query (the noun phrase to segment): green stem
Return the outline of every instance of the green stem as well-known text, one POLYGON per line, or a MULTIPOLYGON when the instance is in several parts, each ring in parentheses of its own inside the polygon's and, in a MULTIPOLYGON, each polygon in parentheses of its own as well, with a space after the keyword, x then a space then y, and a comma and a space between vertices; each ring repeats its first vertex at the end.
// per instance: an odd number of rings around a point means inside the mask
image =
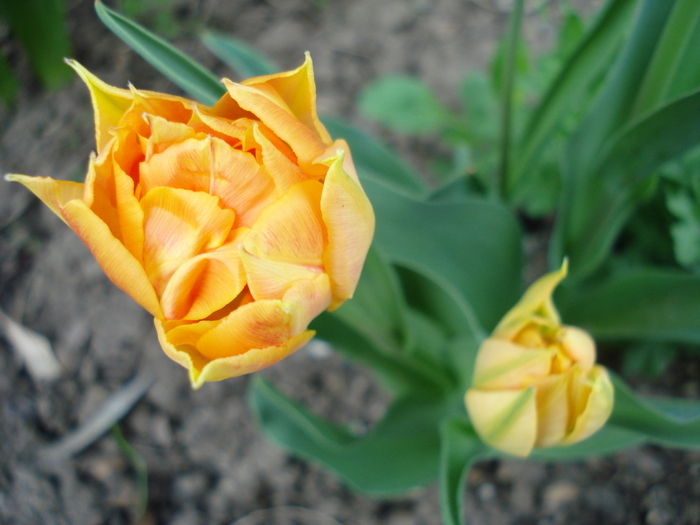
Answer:
POLYGON ((512 99, 519 38, 523 15, 524 0, 514 0, 513 6, 509 20, 505 45, 502 75, 503 80, 501 98, 501 122, 500 153, 499 166, 497 171, 495 184, 497 193, 501 198, 506 198, 508 190, 508 178, 512 117, 512 99))

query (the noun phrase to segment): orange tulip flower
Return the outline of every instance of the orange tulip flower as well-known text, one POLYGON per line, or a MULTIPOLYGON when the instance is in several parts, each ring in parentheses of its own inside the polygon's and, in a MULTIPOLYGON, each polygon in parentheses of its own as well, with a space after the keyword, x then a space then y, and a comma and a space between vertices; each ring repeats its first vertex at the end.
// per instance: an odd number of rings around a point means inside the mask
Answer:
POLYGON ((472 384, 465 397, 466 406, 473 426, 483 440, 494 448, 525 458, 535 447, 542 448, 575 443, 589 437, 603 426, 612 412, 614 389, 606 369, 596 363, 595 343, 588 333, 577 327, 562 325, 552 299, 554 289, 567 273, 566 260, 560 270, 545 275, 532 284, 520 301, 505 315, 490 337, 483 342, 477 354, 472 384))
POLYGON ((353 295, 374 231, 374 214, 355 172, 347 144, 341 140, 333 141, 316 115, 313 65, 308 54, 303 65, 294 71, 250 79, 239 84, 223 79, 227 91, 212 108, 166 94, 108 86, 74 61, 68 61, 89 87, 95 114, 97 154, 91 157, 85 183, 58 181, 50 178, 9 175, 5 178, 22 183, 63 219, 88 246, 109 278, 154 316, 159 340, 167 355, 189 370, 192 387, 266 368, 290 354, 314 336, 307 324, 323 310, 336 308, 353 295))

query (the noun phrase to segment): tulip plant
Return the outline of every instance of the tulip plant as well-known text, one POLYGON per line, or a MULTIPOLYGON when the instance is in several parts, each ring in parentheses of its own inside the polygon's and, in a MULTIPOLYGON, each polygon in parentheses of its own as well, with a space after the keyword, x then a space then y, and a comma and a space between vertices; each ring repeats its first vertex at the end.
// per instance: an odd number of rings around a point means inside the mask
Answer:
POLYGON ((369 367, 394 397, 382 420, 361 435, 321 418, 258 376, 250 383, 249 402, 265 433, 287 449, 326 466, 359 491, 378 494, 396 493, 439 480, 444 524, 462 524, 461 497, 468 469, 476 460, 513 455, 540 461, 559 461, 606 453, 647 442, 676 447, 700 447, 700 401, 637 395, 618 375, 595 362, 609 342, 700 344, 700 275, 675 263, 657 266, 652 258, 631 257, 629 245, 615 244, 672 176, 686 203, 674 208, 679 216, 698 207, 697 149, 700 143, 700 4, 695 0, 610 0, 565 60, 523 125, 512 121, 523 1, 516 0, 500 58, 500 101, 493 161, 477 165, 479 174, 463 173, 435 189, 374 138, 340 120, 316 115, 313 69, 309 56, 297 70, 279 73, 270 60, 233 38, 208 31, 202 43, 248 81, 221 81, 167 42, 97 1, 96 11, 107 27, 196 100, 104 84, 80 65, 69 61, 91 91, 98 145, 84 184, 15 175, 7 176, 31 189, 85 241, 112 281, 153 314, 163 351, 189 371, 192 387, 265 368, 316 336, 353 360, 369 367), (549 247, 551 269, 523 292, 523 235, 517 215, 543 192, 554 193, 554 226, 549 247), (561 153, 552 172, 550 145, 561 153))

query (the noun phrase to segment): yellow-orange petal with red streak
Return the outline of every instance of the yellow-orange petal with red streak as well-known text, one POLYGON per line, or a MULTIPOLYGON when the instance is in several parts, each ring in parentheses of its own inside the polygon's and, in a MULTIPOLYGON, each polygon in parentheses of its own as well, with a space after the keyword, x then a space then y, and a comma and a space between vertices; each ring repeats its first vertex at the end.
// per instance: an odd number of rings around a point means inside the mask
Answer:
POLYGON ((133 103, 133 94, 128 90, 113 87, 100 80, 75 60, 67 59, 66 63, 73 68, 88 87, 93 105, 96 135, 96 144, 97 150, 99 153, 110 140, 109 129, 119 125, 120 120, 133 103))
POLYGON ((212 321, 203 321, 180 327, 170 330, 167 329, 167 323, 156 317, 154 322, 159 342, 166 355, 181 366, 188 370, 191 382, 194 388, 195 381, 199 376, 202 370, 210 361, 199 353, 194 346, 191 341, 197 341, 201 336, 203 331, 205 334, 210 328, 212 321), (170 338, 177 331, 181 332, 174 338, 175 342, 171 342, 170 338), (178 328, 187 328, 186 332, 178 328))
POLYGON ((54 212, 59 217, 65 222, 62 211, 64 205, 69 201, 82 199, 84 191, 84 184, 70 181, 63 181, 57 180, 47 177, 35 177, 17 174, 9 174, 4 177, 8 181, 20 183, 32 192, 54 212))
POLYGON ((531 451, 535 444, 537 429, 536 394, 533 386, 519 390, 504 390, 490 391, 475 389, 469 389, 466 394, 465 401, 472 424, 482 440, 493 447, 517 456, 526 457, 531 451))
POLYGON ((139 262, 143 262, 144 232, 144 212, 138 200, 134 194, 134 180, 126 174, 117 163, 113 163, 114 191, 114 199, 116 206, 120 235, 120 239, 125 246, 139 262))
POLYGON ((161 305, 166 319, 198 320, 205 318, 233 301, 243 289, 246 284, 246 276, 239 253, 239 249, 236 245, 224 247, 212 252, 201 254, 190 259, 177 269, 170 279, 161 297, 161 305))
POLYGON ((290 330, 293 336, 298 334, 305 330, 313 319, 328 308, 332 298, 330 286, 330 281, 327 274, 321 273, 310 279, 305 279, 294 282, 292 287, 286 292, 283 298, 283 307, 291 313, 290 330))
POLYGON ((141 265, 119 240, 114 237, 105 223, 80 200, 72 200, 63 205, 63 214, 67 223, 88 247, 107 276, 110 280, 150 313, 156 317, 162 318, 162 313, 159 302, 154 289, 141 265))
POLYGON ((299 167, 296 163, 291 160, 260 130, 258 124, 253 127, 255 140, 260 144, 262 156, 262 165, 275 184, 276 194, 280 196, 287 192, 288 189, 295 184, 305 181, 309 178, 299 167))
POLYGON ((325 243, 325 232, 320 210, 321 194, 325 191, 323 185, 316 181, 310 180, 292 186, 287 193, 274 203, 264 209, 257 221, 253 224, 244 244, 246 250, 253 255, 265 259, 292 264, 312 266, 321 266, 325 243))
POLYGON ((322 268, 297 265, 260 258, 253 255, 241 247, 240 256, 244 267, 248 285, 253 296, 256 300, 265 299, 282 299, 294 282, 303 279, 311 279, 323 272, 322 268))
POLYGON ((322 216, 327 229, 328 245, 323 257, 325 266, 330 278, 333 297, 329 310, 335 309, 352 296, 357 285, 367 252, 371 244, 374 232, 375 218, 371 205, 360 185, 347 174, 343 168, 344 156, 348 154, 339 149, 338 156, 330 166, 324 182, 321 203, 322 216))
POLYGON ((287 109, 272 100, 258 88, 235 83, 225 79, 224 83, 231 97, 244 109, 254 114, 281 139, 287 143, 298 158, 300 166, 309 173, 316 174, 325 171, 324 167, 312 164, 314 160, 325 152, 326 146, 317 133, 299 120, 287 109))
POLYGON ((144 117, 148 122, 151 130, 150 136, 147 140, 147 146, 145 152, 145 160, 149 160, 154 154, 163 152, 172 145, 180 143, 188 139, 195 137, 196 133, 193 129, 186 124, 175 122, 171 122, 157 115, 145 114, 144 117))
POLYGON ((243 354, 226 358, 215 359, 204 365, 199 374, 190 374, 192 387, 198 390, 205 382, 218 381, 251 373, 261 370, 275 364, 288 356, 308 342, 316 334, 311 329, 289 339, 283 346, 277 346, 261 349, 253 349, 243 354))
POLYGON ((218 248, 224 243, 230 232, 235 218, 235 213, 231 210, 220 208, 219 198, 205 193, 181 189, 160 187, 152 189, 140 200, 144 213, 144 248, 143 259, 145 271, 159 295, 163 292, 168 280, 177 269, 190 258, 200 253, 218 248))
POLYGON ((319 138, 326 144, 330 144, 332 140, 329 133, 318 118, 316 107, 316 90, 312 59, 309 52, 305 52, 305 62, 295 70, 247 79, 241 82, 242 85, 256 87, 265 93, 269 93, 272 100, 287 108, 293 115, 308 127, 316 132, 319 138))
POLYGON ((276 346, 283 346, 291 336, 289 323, 291 318, 290 314, 284 310, 282 302, 278 300, 259 300, 240 307, 227 316, 219 324, 200 339, 197 346, 198 350, 207 358, 214 359, 233 356, 242 354, 252 349, 261 349, 276 346))

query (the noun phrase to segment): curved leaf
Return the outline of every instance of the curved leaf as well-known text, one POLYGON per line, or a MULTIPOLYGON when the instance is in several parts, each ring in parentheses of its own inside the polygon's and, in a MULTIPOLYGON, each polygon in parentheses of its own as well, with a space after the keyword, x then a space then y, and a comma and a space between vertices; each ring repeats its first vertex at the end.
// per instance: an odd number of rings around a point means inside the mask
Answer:
POLYGON ((642 435, 654 442, 666 445, 687 448, 695 448, 700 447, 700 401, 688 399, 668 398, 643 398, 635 394, 625 382, 617 376, 613 376, 613 381, 615 388, 615 403, 611 419, 611 423, 642 435))
POLYGON ((700 276, 677 271, 654 269, 641 269, 610 278, 601 284, 590 284, 566 291, 557 302, 563 318, 569 324, 584 327, 598 340, 633 340, 689 343, 700 344, 700 276))
POLYGON ((202 42, 210 52, 226 64, 242 78, 247 78, 273 74, 280 71, 279 67, 270 59, 252 47, 240 40, 229 35, 215 31, 207 30, 200 37, 202 42))
POLYGON ((337 473, 358 490, 375 493, 386 494, 396 493, 427 484, 433 480, 437 474, 440 451, 438 423, 446 411, 445 402, 414 397, 398 398, 389 408, 383 419, 365 436, 356 436, 344 429, 317 416, 279 392, 259 376, 251 382, 249 393, 250 408, 257 416, 263 429, 268 436, 284 447, 302 456, 322 463, 337 473))
POLYGON ((363 185, 374 207, 377 220, 375 240, 392 262, 423 274, 449 291, 454 290, 466 318, 470 320, 472 333, 483 335, 491 330, 506 311, 516 302, 521 290, 521 241, 519 227, 509 211, 497 204, 474 199, 442 203, 421 202, 399 193, 378 182, 367 179, 363 185))
POLYGON ((208 70, 166 41, 123 15, 105 6, 100 0, 96 0, 95 7, 98 16, 107 27, 152 66, 198 101, 211 106, 223 95, 225 89, 217 77, 208 70))

